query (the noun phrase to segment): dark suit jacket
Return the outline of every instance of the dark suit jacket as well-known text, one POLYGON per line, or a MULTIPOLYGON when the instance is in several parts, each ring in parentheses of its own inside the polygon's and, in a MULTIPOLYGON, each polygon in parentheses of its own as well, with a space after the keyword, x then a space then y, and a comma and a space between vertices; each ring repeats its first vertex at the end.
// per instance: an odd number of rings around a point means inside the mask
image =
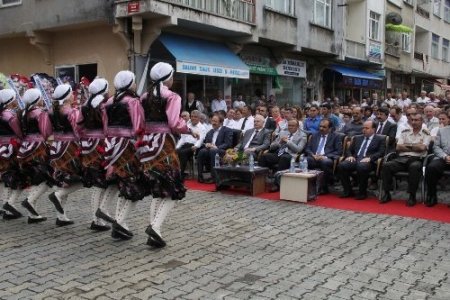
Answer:
POLYGON ((276 121, 274 120, 270 117, 268 117, 265 124, 264 128, 268 129, 272 131, 276 129, 277 125, 276 121))
MULTIPOLYGON (((341 156, 343 147, 342 142, 342 136, 333 132, 329 132, 324 149, 324 155, 329 158, 334 160, 341 156)), ((318 149, 319 144, 321 136, 320 132, 316 132, 318 133, 313 134, 310 139, 306 146, 305 153, 309 156, 315 155, 318 149)))
MULTIPOLYGON (((366 151, 366 156, 364 157, 369 157, 371 163, 376 163, 377 160, 385 155, 385 137, 380 135, 375 134, 371 142, 366 151)), ((350 156, 357 158, 358 153, 364 141, 365 135, 356 135, 347 152, 347 157, 350 156)))
MULTIPOLYGON (((223 126, 222 126, 218 134, 215 145, 216 145, 218 149, 226 150, 227 149, 232 147, 233 136, 233 132, 230 128, 223 126)), ((204 144, 208 143, 212 143, 213 133, 214 135, 214 129, 211 129, 206 135, 204 140, 204 144)))
POLYGON ((389 150, 395 151, 396 134, 397 130, 397 125, 388 121, 386 121, 386 124, 385 124, 381 133, 381 134, 385 135, 389 137, 389 150))
MULTIPOLYGON (((270 141, 271 131, 267 129, 264 128, 259 131, 257 136, 256 137, 249 146, 251 148, 255 148, 257 153, 262 150, 268 149, 270 145, 270 141)), ((253 134, 255 130, 254 127, 253 129, 247 130, 244 135, 241 141, 241 142, 235 147, 241 151, 243 151, 245 146, 249 141, 253 134)))

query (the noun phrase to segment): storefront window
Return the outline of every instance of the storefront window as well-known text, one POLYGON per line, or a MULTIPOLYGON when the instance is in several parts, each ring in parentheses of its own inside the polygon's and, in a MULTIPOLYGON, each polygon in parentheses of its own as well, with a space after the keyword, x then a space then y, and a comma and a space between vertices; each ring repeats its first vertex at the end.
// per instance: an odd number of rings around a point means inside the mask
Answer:
POLYGON ((254 74, 250 74, 250 80, 240 79, 234 79, 233 81, 232 94, 233 100, 241 93, 244 97, 246 104, 251 104, 255 100, 261 96, 261 94, 266 94, 268 83, 267 78, 272 78, 265 75, 254 74))
POLYGON ((283 76, 280 76, 275 79, 275 83, 273 85, 273 91, 278 105, 282 106, 287 105, 301 105, 303 98, 303 79, 299 78, 283 76))

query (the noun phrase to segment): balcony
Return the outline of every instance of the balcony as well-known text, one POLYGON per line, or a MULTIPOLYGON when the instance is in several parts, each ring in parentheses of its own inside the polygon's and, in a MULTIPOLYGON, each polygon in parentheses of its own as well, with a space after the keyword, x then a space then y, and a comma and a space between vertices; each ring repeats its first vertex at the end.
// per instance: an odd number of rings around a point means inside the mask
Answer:
POLYGON ((400 49, 398 45, 399 44, 395 45, 386 44, 385 47, 385 54, 399 58, 401 53, 400 49))
POLYGON ((254 0, 160 0, 161 2, 165 2, 184 7, 189 8, 203 12, 247 23, 255 23, 255 7, 254 0))
POLYGON ((346 48, 346 56, 348 57, 357 59, 362 60, 367 60, 366 55, 366 45, 363 43, 355 42, 350 40, 346 40, 347 47, 346 48))

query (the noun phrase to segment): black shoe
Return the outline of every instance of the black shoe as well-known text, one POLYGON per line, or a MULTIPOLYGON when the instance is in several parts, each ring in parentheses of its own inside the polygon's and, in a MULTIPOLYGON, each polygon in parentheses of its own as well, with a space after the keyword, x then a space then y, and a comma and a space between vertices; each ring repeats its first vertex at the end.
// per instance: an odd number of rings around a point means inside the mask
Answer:
POLYGON ((354 197, 354 193, 352 192, 346 192, 344 191, 342 195, 339 196, 339 198, 347 198, 354 197))
POLYGON ((414 194, 410 194, 409 198, 406 204, 406 206, 410 207, 415 206, 416 202, 416 198, 414 194))
POLYGON ((48 197, 51 202, 52 202, 56 209, 59 213, 64 214, 64 210, 62 206, 60 201, 55 194, 55 192, 52 192, 48 197))
POLYGON ((384 204, 389 202, 393 199, 391 199, 391 195, 390 192, 384 192, 384 193, 381 198, 379 202, 380 204, 384 204))
POLYGON ((96 224, 93 220, 90 226, 90 229, 94 231, 101 232, 110 230, 112 228, 108 225, 104 225, 96 224))
POLYGON ((117 231, 123 234, 131 237, 134 236, 132 232, 129 230, 128 230, 115 221, 114 221, 112 225, 112 229, 115 231, 117 231))
POLYGON ((166 243, 156 231, 154 231, 151 225, 149 225, 146 230, 145 232, 149 237, 147 241, 147 245, 151 246, 155 248, 162 248, 166 246, 166 243))
POLYGON ((359 194, 357 195, 356 195, 355 199, 358 200, 363 200, 367 199, 367 194, 359 194))
POLYGON ((98 208, 95 214, 95 216, 102 219, 107 222, 112 223, 116 222, 115 221, 115 219, 105 213, 99 208, 98 208))
POLYGON ((7 202, 3 205, 3 209, 10 213, 11 214, 16 218, 19 218, 23 216, 18 210, 7 202))
POLYGON ((428 195, 426 200, 425 202, 425 206, 430 207, 432 207, 436 205, 437 203, 437 196, 435 195, 428 195))
POLYGON ((21 205, 25 208, 26 208, 28 212, 35 216, 39 216, 39 214, 30 203, 29 203, 27 198, 23 201, 22 201, 21 205))
POLYGON ((12 220, 17 219, 22 217, 23 216, 19 216, 6 212, 6 210, 3 214, 3 219, 6 220, 12 220))
POLYGON ((60 220, 58 217, 56 220, 56 224, 59 228, 60 227, 66 226, 74 224, 74 221, 70 220, 60 220))
POLYGON ((114 229, 114 226, 111 233, 111 237, 115 239, 128 240, 132 239, 132 236, 127 235, 121 232, 114 229))
POLYGON ((31 224, 43 222, 47 220, 47 218, 45 217, 38 217, 36 218, 28 217, 28 224, 31 224))

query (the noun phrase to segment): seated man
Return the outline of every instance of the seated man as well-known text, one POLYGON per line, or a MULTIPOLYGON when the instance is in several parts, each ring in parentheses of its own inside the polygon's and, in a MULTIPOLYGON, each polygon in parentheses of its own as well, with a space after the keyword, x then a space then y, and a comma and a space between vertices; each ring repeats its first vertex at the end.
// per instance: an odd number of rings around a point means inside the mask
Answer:
POLYGON ((191 113, 191 118, 189 123, 188 121, 188 126, 191 130, 191 134, 182 134, 176 146, 176 150, 180 161, 180 165, 182 177, 183 180, 186 176, 185 171, 187 163, 191 157, 195 154, 196 150, 200 148, 203 143, 206 133, 206 129, 204 125, 200 121, 201 112, 197 110, 193 110, 191 113))
POLYGON ((275 141, 270 145, 269 152, 263 154, 259 159, 259 165, 263 167, 268 167, 274 171, 278 171, 287 169, 290 167, 290 163, 292 156, 295 156, 302 152, 306 144, 306 135, 303 131, 299 130, 299 123, 297 119, 294 118, 288 121, 288 130, 281 131, 275 141))
POLYGON ((367 198, 367 194, 368 180, 370 171, 375 170, 377 160, 385 155, 385 137, 375 134, 378 124, 374 121, 370 120, 363 123, 363 135, 354 136, 354 140, 346 154, 346 159, 338 165, 338 172, 343 188, 343 193, 340 198, 352 197, 353 195, 350 180, 351 173, 356 170, 359 186, 359 191, 356 197, 357 200, 362 200, 367 198))
POLYGON ((226 150, 227 149, 232 147, 233 133, 231 129, 227 127, 223 126, 223 118, 218 115, 214 115, 211 120, 212 129, 206 134, 204 141, 204 145, 199 151, 197 157, 198 181, 202 183, 207 182, 211 184, 214 180, 214 174, 213 170, 215 158, 215 156, 218 152, 221 158, 224 155, 226 150), (210 180, 206 181, 203 177, 202 173, 204 168, 211 171, 212 177, 210 180))
POLYGON ((253 155, 256 160, 260 152, 265 150, 269 148, 270 142, 271 130, 264 128, 264 124, 265 118, 261 115, 256 115, 254 118, 254 128, 247 130, 244 135, 241 141, 234 149, 238 151, 242 151, 248 155, 253 155))
MULTIPOLYGON (((443 174, 444 170, 450 170, 450 127, 448 126, 449 117, 446 118, 442 116, 442 112, 439 119, 446 119, 444 125, 448 125, 446 126, 438 129, 434 144, 433 145, 433 152, 435 156, 426 168, 426 178, 425 176, 428 191, 427 198, 425 201, 425 205, 429 207, 436 205, 438 201, 437 196, 437 190, 436 186, 443 174)), ((450 114, 448 111, 447 113, 449 116, 450 114)))
POLYGON ((321 194, 325 194, 329 193, 328 185, 330 185, 333 174, 333 166, 334 160, 338 159, 342 154, 342 137, 332 131, 332 122, 328 119, 321 119, 319 126, 319 132, 313 134, 306 146, 305 152, 308 163, 308 168, 313 169, 317 168, 322 170, 324 173, 323 181, 321 189, 321 194))
POLYGON ((393 160, 388 162, 383 165, 381 176, 382 177, 384 193, 379 203, 386 203, 391 200, 391 196, 390 192, 394 178, 395 173, 402 171, 409 171, 408 182, 408 188, 409 198, 407 202, 407 206, 414 206, 416 203, 416 194, 422 174, 422 159, 426 156, 431 137, 427 129, 422 129, 423 119, 422 115, 417 113, 410 116, 411 120, 411 128, 407 128, 403 130, 397 143, 396 150, 399 156, 393 160))

